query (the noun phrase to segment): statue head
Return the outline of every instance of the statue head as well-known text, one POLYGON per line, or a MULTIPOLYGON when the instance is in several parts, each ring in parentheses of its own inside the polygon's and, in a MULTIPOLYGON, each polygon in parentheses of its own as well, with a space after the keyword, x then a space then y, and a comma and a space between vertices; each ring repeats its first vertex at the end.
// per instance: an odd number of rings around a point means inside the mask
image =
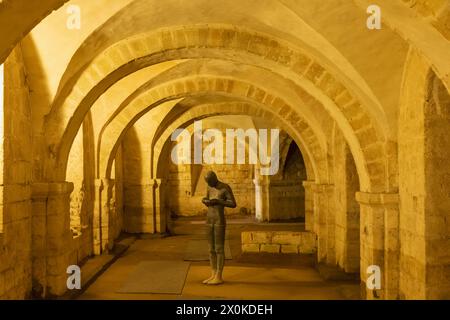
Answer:
POLYGON ((215 187, 217 185, 218 181, 217 175, 212 171, 208 171, 205 176, 205 180, 207 184, 211 187, 215 187))

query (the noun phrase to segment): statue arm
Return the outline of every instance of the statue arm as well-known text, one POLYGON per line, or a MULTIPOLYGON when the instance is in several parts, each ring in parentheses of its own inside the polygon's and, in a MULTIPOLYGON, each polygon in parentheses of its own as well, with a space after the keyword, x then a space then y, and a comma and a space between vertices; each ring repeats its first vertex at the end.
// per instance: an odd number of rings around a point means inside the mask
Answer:
POLYGON ((226 199, 224 200, 219 200, 221 205, 222 205, 229 208, 236 208, 237 204, 235 200, 235 198, 231 188, 228 186, 227 185, 225 196, 226 194, 226 199))

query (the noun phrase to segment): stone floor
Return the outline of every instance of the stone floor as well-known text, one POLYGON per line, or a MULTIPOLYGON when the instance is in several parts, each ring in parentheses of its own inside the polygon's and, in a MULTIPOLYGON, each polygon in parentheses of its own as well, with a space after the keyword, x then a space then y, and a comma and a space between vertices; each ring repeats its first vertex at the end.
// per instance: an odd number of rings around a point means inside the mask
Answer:
MULTIPOLYGON (((324 280, 319 274, 314 265, 314 257, 307 255, 242 254, 240 248, 240 232, 246 230, 258 230, 258 225, 242 219, 229 220, 227 232, 233 259, 227 260, 224 275, 226 282, 220 286, 205 286, 200 282, 209 276, 210 270, 207 262, 192 262, 189 270, 184 288, 181 295, 141 294, 126 294, 117 292, 126 279, 130 271, 141 261, 154 260, 182 260, 188 240, 201 237, 204 232, 200 221, 185 220, 177 221, 173 226, 173 231, 176 235, 164 238, 142 237, 134 242, 123 256, 116 261, 88 287, 77 299, 253 299, 359 299, 359 283, 352 281, 336 281, 324 280)), ((289 229, 303 230, 302 224, 284 226, 289 229)), ((272 227, 279 230, 284 228, 282 223, 272 227)), ((266 230, 271 227, 265 224, 260 226, 266 230)))

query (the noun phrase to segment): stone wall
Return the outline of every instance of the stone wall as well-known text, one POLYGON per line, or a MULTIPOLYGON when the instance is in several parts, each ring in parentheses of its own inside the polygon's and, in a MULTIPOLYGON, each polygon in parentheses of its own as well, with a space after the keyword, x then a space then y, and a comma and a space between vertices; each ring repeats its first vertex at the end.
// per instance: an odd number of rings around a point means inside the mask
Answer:
POLYGON ((399 163, 403 164, 399 167, 401 208, 400 213, 400 293, 402 298, 436 299, 449 298, 449 234, 449 181, 448 160, 450 147, 448 138, 449 116, 449 95, 426 61, 416 51, 411 51, 405 75, 404 98, 401 108, 400 121, 399 163))
POLYGON ((315 234, 308 232, 275 231, 250 231, 246 232, 241 232, 241 238, 242 252, 253 253, 261 253, 304 254, 313 254, 316 250, 315 234))
POLYGON ((305 217, 305 195, 301 180, 271 180, 268 190, 270 197, 269 202, 270 200, 269 219, 270 221, 279 220, 285 220, 303 218, 305 217))
POLYGON ((0 299, 22 299, 28 296, 31 291, 32 255, 31 257, 32 241, 39 241, 41 236, 32 234, 31 193, 31 177, 32 165, 31 146, 32 140, 31 125, 31 109, 29 103, 29 91, 27 81, 27 73, 23 62, 20 44, 13 51, 4 64, 5 78, 4 115, 4 134, 3 171, 0 180, 0 214, 3 213, 3 218, 0 222, 3 226, 0 232, 0 299))
POLYGON ((415 57, 418 72, 411 76, 408 85, 409 99, 417 97, 402 114, 402 122, 405 142, 401 143, 400 152, 400 158, 404 163, 404 167, 400 167, 401 194, 401 202, 400 239, 402 244, 401 251, 401 273, 400 284, 402 296, 406 298, 449 299, 450 295, 449 287, 450 267, 449 261, 450 244, 449 240, 450 230, 448 206, 449 208, 450 173, 448 163, 450 146, 448 138, 448 129, 450 125, 450 97, 442 83, 428 68, 426 64, 419 64, 419 60, 415 57))
POLYGON ((298 147, 295 142, 291 142, 287 153, 285 159, 280 159, 280 161, 284 166, 280 169, 278 174, 270 177, 270 182, 268 187, 270 208, 269 209, 269 220, 287 220, 292 219, 305 218, 305 191, 302 185, 302 182, 307 179, 305 163, 302 155, 298 147))
POLYGON ((234 209, 226 208, 226 215, 241 214, 246 214, 250 215, 254 214, 254 202, 253 165, 212 165, 208 166, 196 165, 178 165, 171 164, 168 182, 171 189, 170 194, 167 200, 167 205, 172 214, 179 216, 189 216, 202 215, 206 214, 206 207, 201 203, 202 198, 206 196, 206 184, 204 177, 207 171, 211 170, 215 171, 219 179, 229 185, 232 189, 238 206, 234 209))
POLYGON ((425 174, 427 178, 425 182, 426 199, 425 208, 426 215, 425 224, 427 264, 426 273, 427 286, 426 297, 430 299, 450 299, 450 179, 450 141, 449 137, 450 123, 450 95, 438 77, 434 76, 430 82, 428 103, 425 107, 425 174))

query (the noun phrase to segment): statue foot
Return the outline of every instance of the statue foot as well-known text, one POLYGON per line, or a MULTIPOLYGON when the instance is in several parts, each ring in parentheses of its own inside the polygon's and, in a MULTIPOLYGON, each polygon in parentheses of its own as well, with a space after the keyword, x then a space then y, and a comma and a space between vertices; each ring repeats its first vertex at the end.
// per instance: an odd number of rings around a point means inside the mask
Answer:
POLYGON ((202 282, 203 284, 207 284, 215 278, 215 275, 212 275, 212 276, 202 282))
POLYGON ((209 285, 219 285, 224 283, 223 279, 219 277, 214 277, 214 278, 206 283, 209 285))

